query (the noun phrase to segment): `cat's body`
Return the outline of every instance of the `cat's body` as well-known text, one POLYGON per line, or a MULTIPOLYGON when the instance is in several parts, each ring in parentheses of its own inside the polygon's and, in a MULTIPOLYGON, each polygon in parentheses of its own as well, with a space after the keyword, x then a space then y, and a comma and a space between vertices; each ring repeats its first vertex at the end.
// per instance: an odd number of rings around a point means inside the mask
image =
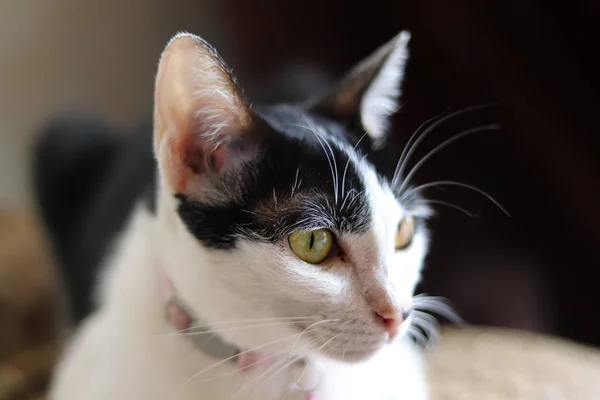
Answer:
POLYGON ((158 177, 149 201, 140 199, 105 263, 98 292, 98 309, 84 321, 56 373, 51 399, 206 399, 317 400, 388 399, 426 399, 425 378, 418 351, 405 335, 413 302, 412 297, 429 241, 422 221, 430 211, 411 190, 397 191, 398 182, 388 183, 360 153, 380 145, 385 133, 387 116, 396 109, 409 35, 403 34, 386 45, 355 70, 324 100, 301 106, 278 106, 255 110, 245 100, 221 60, 204 41, 189 35, 177 35, 163 54, 157 79, 154 120, 154 151, 158 164, 158 177), (222 342, 239 350, 235 358, 214 357, 179 327, 182 309, 213 331, 222 342), (171 304, 161 288, 165 276, 186 307, 177 307, 179 320, 167 313, 171 304), (307 373, 315 376, 319 386, 301 392, 293 385, 307 373), (244 354, 258 358, 255 364, 243 364, 244 354))

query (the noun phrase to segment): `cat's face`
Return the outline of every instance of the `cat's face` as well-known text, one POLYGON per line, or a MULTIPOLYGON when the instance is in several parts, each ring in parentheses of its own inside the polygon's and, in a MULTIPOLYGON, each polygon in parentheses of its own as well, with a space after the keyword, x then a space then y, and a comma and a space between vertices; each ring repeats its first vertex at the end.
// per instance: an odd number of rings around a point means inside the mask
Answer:
POLYGON ((223 328, 223 321, 243 321, 232 329, 221 329, 221 336, 246 349, 276 341, 276 348, 301 354, 318 352, 337 359, 359 360, 373 353, 398 334, 411 307, 411 299, 427 248, 427 236, 423 221, 428 212, 416 198, 402 203, 386 179, 378 173, 359 150, 380 145, 386 126, 386 117, 395 108, 406 55, 407 34, 394 39, 350 73, 337 89, 322 100, 299 106, 284 105, 254 109, 247 104, 221 60, 204 41, 189 35, 180 35, 169 44, 162 58, 157 79, 155 118, 155 148, 161 175, 158 214, 164 224, 164 266, 184 300, 215 329, 223 328))

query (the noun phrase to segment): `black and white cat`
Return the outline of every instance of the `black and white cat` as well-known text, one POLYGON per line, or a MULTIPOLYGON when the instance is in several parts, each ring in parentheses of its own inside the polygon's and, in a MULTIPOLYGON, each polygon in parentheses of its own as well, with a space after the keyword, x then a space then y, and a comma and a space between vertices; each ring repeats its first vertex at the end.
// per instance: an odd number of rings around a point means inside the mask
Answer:
POLYGON ((156 79, 153 144, 158 176, 151 207, 140 199, 103 268, 97 308, 81 325, 57 370, 51 392, 51 399, 145 399, 276 400, 427 399, 425 376, 419 353, 405 333, 412 319, 413 293, 428 246, 428 237, 424 222, 430 211, 418 196, 400 196, 400 179, 389 183, 362 155, 385 141, 388 116, 397 109, 410 35, 404 31, 351 71, 328 95, 303 104, 252 107, 213 48, 196 36, 181 33, 171 40, 161 58, 156 79))

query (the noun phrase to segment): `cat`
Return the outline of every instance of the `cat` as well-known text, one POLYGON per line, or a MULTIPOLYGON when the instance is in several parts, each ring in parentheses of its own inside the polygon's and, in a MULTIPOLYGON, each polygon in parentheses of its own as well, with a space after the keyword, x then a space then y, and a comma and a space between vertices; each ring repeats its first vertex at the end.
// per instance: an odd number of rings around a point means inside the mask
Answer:
POLYGON ((85 399, 245 399, 278 400, 427 399, 425 371, 419 351, 407 334, 415 316, 414 292, 428 247, 427 217, 431 214, 426 202, 397 175, 390 181, 368 161, 367 154, 384 146, 390 115, 398 109, 410 37, 405 30, 355 67, 328 93, 295 104, 251 105, 219 54, 204 40, 187 32, 175 35, 161 55, 156 79, 152 146, 156 163, 156 179, 148 196, 138 199, 104 263, 97 289, 97 308, 83 321, 58 366, 52 381, 51 400, 85 399))

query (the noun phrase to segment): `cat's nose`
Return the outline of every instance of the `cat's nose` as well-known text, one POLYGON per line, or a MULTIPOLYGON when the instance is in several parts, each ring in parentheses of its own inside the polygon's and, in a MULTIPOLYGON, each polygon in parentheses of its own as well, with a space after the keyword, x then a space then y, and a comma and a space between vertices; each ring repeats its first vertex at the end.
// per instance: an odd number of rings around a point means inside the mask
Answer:
POLYGON ((402 324, 408 317, 411 311, 407 310, 400 310, 395 308, 389 307, 378 311, 375 313, 377 318, 381 323, 388 334, 389 338, 389 341, 392 341, 397 335, 400 330, 402 324))

